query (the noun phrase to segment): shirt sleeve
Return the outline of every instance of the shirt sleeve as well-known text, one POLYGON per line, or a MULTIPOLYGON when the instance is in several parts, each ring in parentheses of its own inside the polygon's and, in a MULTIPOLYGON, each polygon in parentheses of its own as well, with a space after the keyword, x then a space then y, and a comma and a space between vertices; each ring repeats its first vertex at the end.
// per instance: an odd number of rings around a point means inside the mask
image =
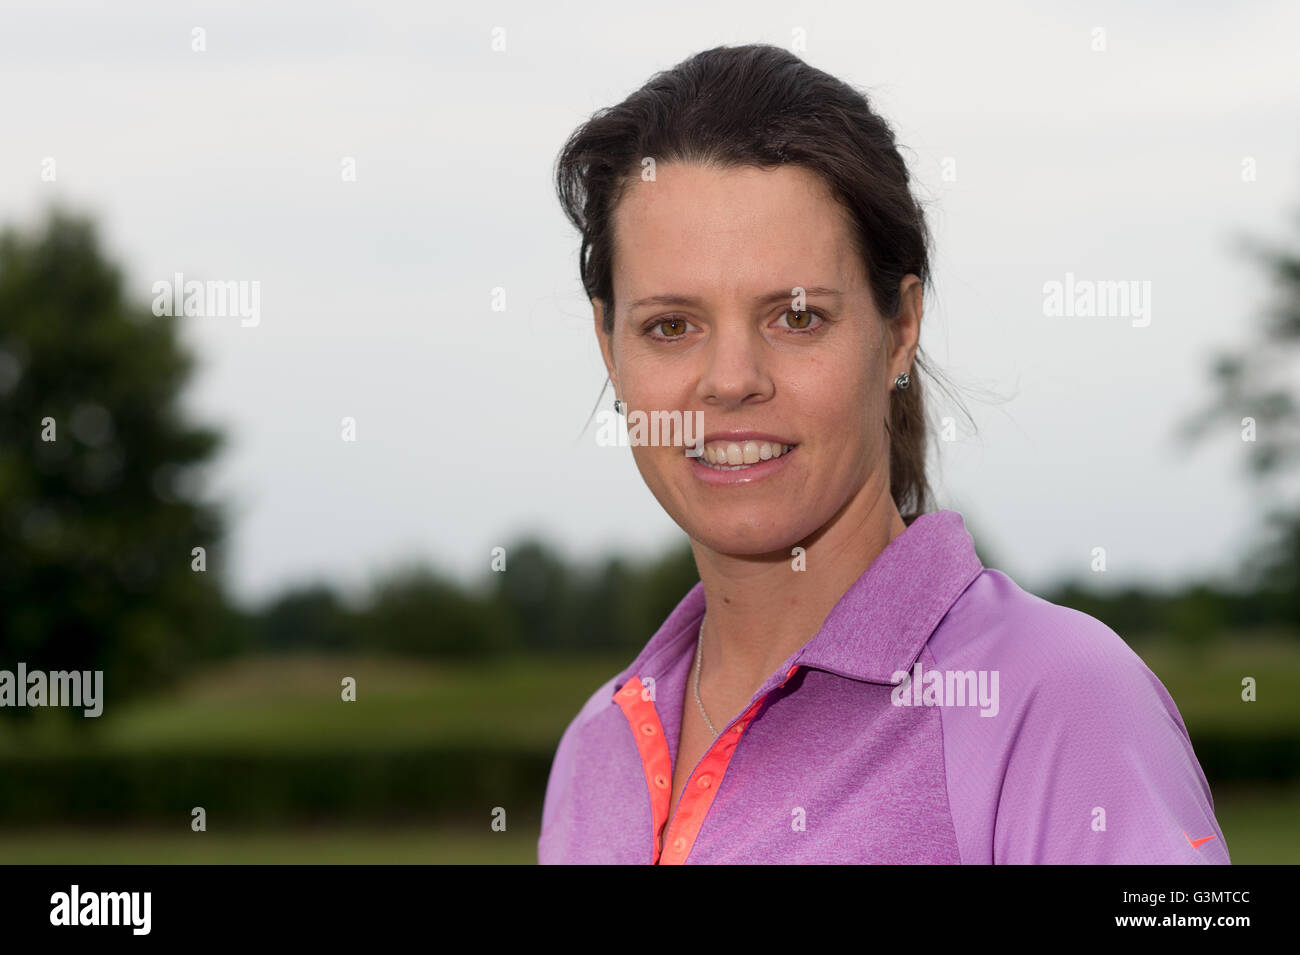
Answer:
POLYGON ((1230 864, 1227 845, 1214 815, 1212 797, 1180 714, 1165 687, 1123 640, 1099 620, 1071 612, 1073 633, 1056 641, 1059 651, 1045 657, 1052 664, 1038 671, 1009 714, 1012 736, 1005 752, 1005 771, 997 802, 993 847, 995 864, 1230 864))
POLYGON ((573 768, 572 743, 573 723, 563 733, 554 756, 543 801, 542 819, 538 842, 538 863, 542 865, 557 863, 563 860, 563 847, 567 844, 569 836, 569 818, 564 808, 569 799, 573 768))
POLYGON ((541 827, 538 840, 538 861, 541 865, 566 863, 572 846, 575 819, 574 788, 579 771, 579 744, 584 724, 601 710, 612 707, 613 687, 617 677, 613 677, 592 693, 562 734, 554 755, 543 800, 541 827))

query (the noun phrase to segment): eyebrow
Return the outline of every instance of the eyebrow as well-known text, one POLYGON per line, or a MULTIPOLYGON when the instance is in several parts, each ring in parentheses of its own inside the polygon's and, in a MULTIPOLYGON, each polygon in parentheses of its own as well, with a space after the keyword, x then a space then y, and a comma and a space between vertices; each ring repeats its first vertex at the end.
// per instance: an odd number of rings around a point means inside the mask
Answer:
MULTIPOLYGON (((698 307, 704 303, 700 297, 673 293, 650 296, 636 300, 628 308, 632 310, 648 305, 698 307)), ((768 305, 792 299, 793 293, 784 289, 780 289, 757 297, 753 300, 755 305, 768 305)), ((803 289, 806 297, 827 297, 839 299, 844 295, 840 290, 822 286, 808 286, 803 289)))

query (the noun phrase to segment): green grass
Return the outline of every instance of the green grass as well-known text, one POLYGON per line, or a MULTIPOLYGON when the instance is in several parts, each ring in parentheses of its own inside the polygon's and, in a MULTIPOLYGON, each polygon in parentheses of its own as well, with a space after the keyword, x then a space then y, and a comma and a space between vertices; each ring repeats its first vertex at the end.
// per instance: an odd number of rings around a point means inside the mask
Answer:
POLYGON ((380 827, 304 827, 226 832, 175 832, 144 828, 124 829, 63 828, 0 832, 0 864, 494 864, 537 864, 538 820, 511 820, 505 832, 491 832, 486 825, 474 831, 463 825, 380 827))
POLYGON ((291 749, 296 752, 360 745, 370 748, 402 748, 446 741, 504 741, 551 748, 590 694, 629 663, 631 659, 515 659, 487 665, 443 664, 377 657, 333 657, 325 655, 247 658, 209 671, 163 696, 119 706, 112 704, 112 684, 105 684, 104 715, 76 725, 84 734, 70 733, 63 714, 48 710, 36 712, 31 734, 21 737, 0 721, 0 756, 19 747, 37 747, 48 752, 60 747, 88 747, 107 752, 237 750, 251 753, 291 749), (356 680, 356 702, 341 701, 341 680, 348 675, 356 680))
POLYGON ((1280 634, 1274 637, 1228 638, 1200 650, 1164 640, 1135 641, 1134 650, 1168 689, 1194 740, 1198 729, 1249 736, 1288 731, 1293 734, 1300 730, 1300 636, 1280 634), (1247 703, 1241 699, 1243 678, 1252 676, 1256 683, 1256 701, 1247 703))
MULTIPOLYGON (((52 828, 0 833, 0 864, 535 864, 539 820, 513 817, 506 832, 491 832, 487 825, 472 828, 462 823, 424 826, 323 826, 194 833, 187 830, 52 828)), ((1233 864, 1300 864, 1300 787, 1261 789, 1221 789, 1215 793, 1216 818, 1223 829, 1233 864)))
POLYGON ((1283 787, 1215 788, 1213 793, 1216 818, 1223 832, 1233 864, 1300 864, 1300 784, 1283 787))

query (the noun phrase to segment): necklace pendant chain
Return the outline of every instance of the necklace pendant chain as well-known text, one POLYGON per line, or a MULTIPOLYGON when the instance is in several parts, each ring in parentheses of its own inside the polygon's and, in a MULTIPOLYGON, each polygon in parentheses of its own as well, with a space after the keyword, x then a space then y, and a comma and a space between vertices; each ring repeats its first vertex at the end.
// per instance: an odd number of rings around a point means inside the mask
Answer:
POLYGON ((707 619, 707 609, 702 619, 697 640, 697 649, 694 680, 694 695, 701 713, 710 731, 716 739, 719 735, 706 713, 703 706, 699 691, 700 670, 702 657, 702 636, 705 623, 707 619))

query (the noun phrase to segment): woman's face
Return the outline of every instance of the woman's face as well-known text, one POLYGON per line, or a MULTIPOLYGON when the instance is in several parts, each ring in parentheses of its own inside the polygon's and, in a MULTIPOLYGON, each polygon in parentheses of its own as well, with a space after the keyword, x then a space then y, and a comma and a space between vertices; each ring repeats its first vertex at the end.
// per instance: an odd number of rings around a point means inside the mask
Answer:
POLYGON ((911 367, 920 320, 920 283, 913 275, 904 280, 902 317, 887 326, 874 305, 863 266, 853 251, 848 216, 815 174, 801 167, 715 169, 695 164, 659 164, 654 181, 633 181, 614 213, 614 293, 616 310, 611 337, 602 332, 603 303, 596 301, 596 330, 615 392, 628 412, 701 412, 706 455, 697 459, 680 446, 632 446, 635 463, 658 502, 689 536, 720 553, 742 556, 784 552, 834 522, 845 518, 851 527, 868 520, 882 493, 888 498, 888 437, 885 424, 893 377, 911 367), (745 461, 746 441, 734 432, 750 432, 777 440, 755 442, 747 451, 760 462, 751 470, 716 470, 703 464, 734 444, 728 464, 745 461), (796 286, 807 291, 799 312, 794 307, 796 286), (777 445, 796 446, 776 458, 777 445))

